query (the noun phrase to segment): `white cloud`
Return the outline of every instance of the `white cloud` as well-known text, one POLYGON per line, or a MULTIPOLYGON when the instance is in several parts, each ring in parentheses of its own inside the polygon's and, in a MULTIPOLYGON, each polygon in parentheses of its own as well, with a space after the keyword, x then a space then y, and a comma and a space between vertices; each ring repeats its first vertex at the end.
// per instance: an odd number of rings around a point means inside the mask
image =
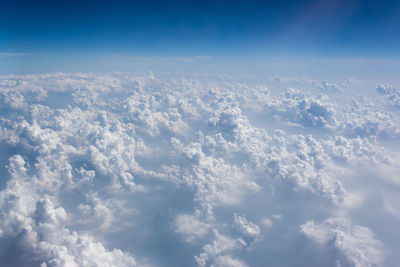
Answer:
POLYGON ((352 265, 357 266, 380 266, 384 259, 383 246, 381 242, 375 239, 374 235, 370 229, 362 226, 352 224, 349 220, 341 218, 330 218, 319 224, 315 224, 314 221, 309 221, 301 226, 301 233, 322 245, 333 246, 336 248, 348 258, 352 265))
POLYGON ((216 231, 214 231, 215 239, 212 243, 204 246, 203 251, 200 255, 194 257, 199 266, 227 266, 228 263, 232 263, 234 267, 235 266, 247 266, 245 263, 232 257, 231 254, 238 250, 242 250, 246 245, 245 241, 241 239, 233 239, 229 237, 220 234, 216 231))
POLYGON ((244 239, 249 243, 257 241, 261 238, 261 231, 260 227, 252 222, 247 220, 244 216, 241 216, 237 214, 234 214, 234 227, 242 234, 244 239))
MULTIPOLYGON (((15 75, 0 77, 0 229, 0 258, 13 266, 25 266, 27 261, 34 261, 32 265, 63 266, 125 266, 146 264, 158 266, 196 265, 207 266, 237 266, 256 265, 258 258, 280 263, 285 254, 297 252, 306 262, 313 262, 313 257, 327 257, 322 261, 332 265, 330 244, 355 264, 383 264, 385 255, 393 262, 396 258, 383 252, 387 248, 375 239, 389 244, 394 251, 399 245, 380 231, 381 226, 374 222, 377 215, 385 225, 397 225, 396 198, 387 197, 388 189, 392 195, 398 186, 399 132, 396 99, 398 90, 391 86, 376 87, 376 83, 343 81, 316 81, 309 79, 269 79, 251 76, 239 77, 204 75, 155 74, 150 72, 145 74, 114 73, 110 74, 81 73, 75 74, 59 73, 21 76, 15 75), (294 242, 301 224, 303 235, 326 245, 320 255, 300 254, 308 247, 300 241, 294 242), (346 219, 331 218, 318 225, 309 220, 339 215, 370 226, 371 230, 352 224, 346 219), (285 232, 284 239, 274 231, 285 232)), ((396 227, 386 227, 390 235, 400 239, 396 227)))
POLYGON ((275 214, 271 216, 273 218, 277 220, 278 220, 282 219, 282 215, 280 214, 275 214))
POLYGON ((185 236, 185 240, 189 242, 193 242, 195 239, 202 238, 207 234, 212 225, 210 222, 205 222, 200 220, 199 215, 199 211, 198 213, 197 211, 195 215, 188 215, 186 214, 180 215, 179 214, 175 220, 175 231, 180 234, 182 234, 185 236))
POLYGON ((379 94, 383 95, 388 104, 396 108, 400 108, 400 90, 397 88, 391 86, 385 85, 379 85, 376 90, 379 94))
POLYGON ((273 226, 273 222, 267 217, 261 220, 261 224, 265 226, 266 227, 271 227, 273 226))
POLYGON ((2 248, 8 251, 16 246, 12 255, 5 255, 3 250, 0 254, 2 261, 13 266, 25 266, 36 262, 39 266, 135 266, 136 262, 130 255, 118 249, 108 250, 101 244, 88 235, 78 233, 69 229, 70 215, 61 207, 56 207, 48 195, 38 195, 38 184, 34 176, 29 178, 25 160, 19 155, 15 155, 10 159, 9 170, 11 177, 6 188, 0 194, 0 239, 2 243, 2 248))
POLYGON ((344 91, 342 90, 341 90, 337 84, 328 82, 329 81, 322 81, 321 86, 320 85, 321 90, 325 92, 326 93, 336 93, 344 91))

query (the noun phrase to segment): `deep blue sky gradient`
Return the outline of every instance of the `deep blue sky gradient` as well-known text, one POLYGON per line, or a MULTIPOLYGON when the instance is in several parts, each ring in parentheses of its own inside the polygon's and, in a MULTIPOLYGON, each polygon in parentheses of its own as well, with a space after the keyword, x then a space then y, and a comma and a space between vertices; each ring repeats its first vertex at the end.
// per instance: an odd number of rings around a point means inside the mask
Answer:
POLYGON ((205 0, 191 1, 187 0, 175 1, 162 0, 132 1, 74 1, 35 1, 3 0, 0 4, 0 54, 0 61, 11 60, 5 58, 15 54, 19 61, 31 62, 22 53, 31 55, 31 61, 47 58, 42 64, 50 64, 54 61, 67 61, 74 56, 95 57, 102 57, 112 55, 128 55, 132 57, 180 57, 209 56, 222 59, 237 58, 299 57, 340 58, 368 58, 391 59, 400 57, 400 1, 356 0, 327 0, 271 1, 205 0))

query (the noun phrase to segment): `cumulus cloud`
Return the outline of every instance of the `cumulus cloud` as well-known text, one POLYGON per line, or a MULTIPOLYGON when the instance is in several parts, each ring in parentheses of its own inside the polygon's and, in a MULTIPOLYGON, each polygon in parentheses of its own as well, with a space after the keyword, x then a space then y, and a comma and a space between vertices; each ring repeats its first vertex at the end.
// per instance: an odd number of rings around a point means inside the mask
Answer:
POLYGON ((202 253, 194 257, 199 266, 228 266, 231 264, 233 264, 229 266, 247 266, 244 262, 234 258, 231 254, 238 250, 242 250, 246 245, 245 241, 241 239, 233 239, 227 236, 221 235, 216 231, 214 232, 215 240, 210 244, 205 245, 202 253))
POLYGON ((322 81, 321 86, 320 84, 320 89, 326 93, 334 93, 343 92, 337 84, 326 81, 322 81))
POLYGON ((314 221, 308 221, 300 227, 300 232, 306 236, 322 245, 333 246, 346 256, 353 266, 377 266, 381 265, 384 259, 383 245, 380 241, 376 240, 373 233, 369 228, 352 224, 349 220, 342 218, 330 218, 319 224, 315 224, 314 221))
MULTIPOLYGON (((306 240, 296 240, 299 226, 303 235, 324 245, 328 254, 332 246, 355 265, 377 265, 395 261, 395 256, 384 253, 387 241, 394 250, 400 245, 382 233, 373 221, 377 215, 387 225, 397 225, 398 216, 392 196, 398 185, 399 134, 397 104, 398 90, 390 85, 376 87, 376 83, 344 81, 315 81, 310 79, 239 77, 205 75, 155 74, 150 72, 143 74, 122 73, 106 74, 84 73, 72 74, 8 75, 0 78, 0 255, 2 262, 15 266, 26 266, 28 262, 34 266, 130 266, 146 264, 160 266, 259 266, 262 258, 285 266, 282 257, 288 253, 303 253, 307 247, 306 240), (368 225, 372 229, 352 224, 349 219, 368 225), (331 218, 319 224, 310 221, 331 218), (363 199, 353 206, 355 199, 363 199), (276 234, 275 230, 286 234, 276 234)), ((303 254, 304 263, 315 263, 313 255, 303 254)), ((388 227, 391 236, 399 237, 394 227, 388 227)), ((334 264, 329 256, 323 262, 334 264)))
POLYGON ((243 235, 245 240, 249 243, 257 241, 261 238, 261 232, 260 227, 252 222, 247 220, 244 216, 241 216, 237 214, 234 214, 234 227, 243 235))
POLYGON ((394 106, 392 107, 399 108, 400 106, 400 90, 397 88, 387 85, 380 84, 377 88, 376 87, 377 92, 383 96, 389 105, 394 106))
POLYGON ((189 242, 193 242, 195 239, 202 238, 207 234, 209 230, 212 226, 213 225, 209 222, 202 221, 199 217, 199 211, 197 211, 195 215, 190 215, 186 214, 178 215, 175 221, 175 230, 176 232, 185 236, 185 240, 189 242))
POLYGON ((10 158, 9 170, 11 177, 5 190, 0 193, 1 220, 0 227, 0 237, 2 241, 0 257, 2 262, 14 266, 24 266, 28 265, 35 266, 137 266, 134 258, 118 249, 108 250, 101 244, 88 235, 80 234, 68 228, 71 217, 62 207, 56 207, 48 195, 41 195, 36 191, 38 186, 34 177, 29 177, 27 173, 26 162, 19 154, 10 158))
POLYGON ((329 98, 328 95, 320 94, 315 97, 310 96, 305 92, 301 90, 292 88, 287 88, 284 97, 278 97, 272 102, 267 104, 268 110, 279 117, 294 123, 297 123, 306 127, 321 128, 328 129, 336 126, 337 122, 335 114, 335 107, 333 103, 329 102, 329 98))

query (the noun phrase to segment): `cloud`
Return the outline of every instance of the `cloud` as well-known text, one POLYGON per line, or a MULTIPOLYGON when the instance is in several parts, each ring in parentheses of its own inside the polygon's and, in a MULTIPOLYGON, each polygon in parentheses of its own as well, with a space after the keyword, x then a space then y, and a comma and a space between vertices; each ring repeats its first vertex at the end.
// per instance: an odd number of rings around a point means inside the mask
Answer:
POLYGON ((7 52, 0 52, 0 57, 12 57, 21 56, 32 55, 29 53, 23 53, 7 52))
POLYGON ((337 84, 328 82, 329 81, 323 81, 321 84, 320 88, 323 92, 328 93, 335 93, 342 92, 342 91, 337 84))
POLYGON ((400 90, 394 87, 386 85, 379 85, 376 89, 378 93, 384 97, 388 104, 396 108, 399 108, 400 106, 400 90))
POLYGON ((316 97, 308 96, 304 91, 293 88, 287 88, 284 97, 280 97, 274 101, 267 104, 267 109, 275 115, 291 122, 300 124, 306 127, 329 129, 336 127, 337 123, 334 104, 329 102, 329 96, 320 94, 316 97))
POLYGON ((141 74, 123 73, 106 74, 84 73, 63 73, 28 75, 0 76, 0 255, 2 261, 14 266, 39 265, 56 266, 121 266, 141 265, 170 266, 256 266, 267 259, 274 263, 291 265, 287 254, 297 255, 305 265, 318 262, 334 265, 338 258, 342 264, 386 264, 397 260, 385 250, 395 250, 400 244, 396 243, 398 212, 394 209, 397 198, 390 198, 398 186, 399 130, 396 122, 400 119, 396 108, 391 101, 395 88, 388 85, 377 91, 376 83, 341 81, 318 81, 310 79, 267 79, 263 77, 247 76, 156 74, 149 72, 141 74), (312 242, 298 236, 299 226, 303 236, 325 245, 313 254, 306 251, 312 242), (378 215, 382 225, 374 221, 378 215), (370 227, 354 225, 351 221, 370 227), (390 234, 381 233, 383 228, 390 234))
POLYGON ((232 264, 231 266, 239 266, 237 267, 247 266, 244 262, 237 259, 233 258, 231 254, 237 250, 242 250, 246 245, 245 241, 241 239, 233 239, 229 237, 222 235, 215 231, 214 234, 216 239, 210 244, 205 245, 201 254, 194 257, 199 266, 229 266, 228 264, 232 264))
POLYGON ((346 256, 353 266, 372 266, 381 265, 384 259, 385 254, 383 251, 383 246, 381 242, 375 239, 374 235, 371 230, 365 227, 357 225, 353 225, 349 220, 342 218, 330 218, 319 224, 315 224, 314 221, 309 221, 300 227, 302 234, 322 245, 333 246, 346 256))
POLYGON ((244 216, 241 216, 237 214, 234 214, 234 227, 243 235, 245 240, 247 240, 247 243, 249 243, 257 241, 261 238, 261 232, 260 227, 252 222, 248 221, 244 216))
POLYGON ((212 58, 211 56, 197 56, 175 57, 147 57, 141 56, 121 55, 108 55, 102 58, 105 63, 114 63, 117 59, 120 64, 141 63, 159 63, 157 64, 163 63, 161 64, 169 63, 169 64, 178 62, 183 63, 194 63, 202 60, 206 60, 212 58))
POLYGON ((0 257, 2 262, 14 266, 34 265, 41 266, 135 266, 136 262, 130 255, 118 249, 108 251, 102 244, 85 234, 79 234, 75 231, 70 230, 67 226, 71 223, 69 214, 61 207, 56 207, 50 197, 46 195, 39 195, 37 191, 39 185, 34 177, 29 177, 25 161, 19 154, 10 158, 9 170, 11 177, 6 188, 0 194, 1 219, 0 228, 0 237, 2 241, 0 257))
POLYGON ((185 236, 185 240, 189 242, 193 242, 195 239, 202 238, 207 234, 209 230, 212 226, 212 224, 205 222, 201 221, 198 217, 199 216, 199 212, 197 212, 196 215, 189 215, 185 214, 181 215, 178 215, 175 221, 175 231, 180 234, 182 234, 185 236))

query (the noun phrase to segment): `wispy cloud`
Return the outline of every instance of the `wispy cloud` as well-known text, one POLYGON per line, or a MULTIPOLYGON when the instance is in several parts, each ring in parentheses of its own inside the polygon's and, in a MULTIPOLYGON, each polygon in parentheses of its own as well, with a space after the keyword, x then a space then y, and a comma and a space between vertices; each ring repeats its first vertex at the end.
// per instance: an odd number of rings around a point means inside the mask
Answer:
MULTIPOLYGON (((145 62, 150 63, 165 63, 172 62, 191 63, 198 62, 198 61, 213 58, 210 56, 197 56, 175 57, 160 57, 148 56, 150 57, 144 56, 124 56, 123 62, 128 63, 136 63, 141 62, 141 63, 145 62)), ((107 57, 107 60, 112 59, 118 58, 122 55, 114 56, 116 55, 111 55, 107 57)))
POLYGON ((32 55, 29 53, 23 53, 7 52, 0 52, 0 57, 8 57, 23 56, 32 55))

